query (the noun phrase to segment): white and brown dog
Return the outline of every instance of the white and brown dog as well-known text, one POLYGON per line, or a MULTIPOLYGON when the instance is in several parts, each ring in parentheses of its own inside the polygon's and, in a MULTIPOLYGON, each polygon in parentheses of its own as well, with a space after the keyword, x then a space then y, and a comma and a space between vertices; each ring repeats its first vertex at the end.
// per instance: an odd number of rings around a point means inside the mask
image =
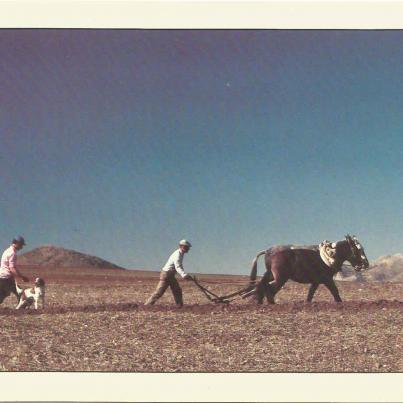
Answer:
POLYGON ((35 308, 38 309, 38 303, 41 299, 42 307, 43 309, 45 306, 45 281, 41 278, 37 277, 35 281, 35 284, 33 288, 21 289, 16 283, 16 287, 19 297, 19 302, 15 309, 27 308, 31 307, 33 303, 35 308))

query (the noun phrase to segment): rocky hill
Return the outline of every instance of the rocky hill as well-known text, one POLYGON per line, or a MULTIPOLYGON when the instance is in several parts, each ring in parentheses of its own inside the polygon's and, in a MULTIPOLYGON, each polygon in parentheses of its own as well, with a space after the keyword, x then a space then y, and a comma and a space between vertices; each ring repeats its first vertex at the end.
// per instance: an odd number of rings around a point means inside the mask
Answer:
POLYGON ((403 281, 403 254, 399 253, 393 255, 383 256, 379 258, 372 263, 370 268, 367 273, 371 280, 378 281, 403 281))
POLYGON ((393 255, 383 256, 370 263, 370 269, 357 273, 353 270, 351 266, 343 266, 343 271, 342 275, 338 274, 335 278, 336 280, 353 281, 375 281, 398 282, 403 281, 403 254, 395 254, 393 255))
POLYGON ((123 268, 100 258, 75 251, 53 246, 41 246, 18 256, 18 265, 31 266, 45 266, 59 268, 59 267, 82 268, 85 268, 123 269, 123 268))

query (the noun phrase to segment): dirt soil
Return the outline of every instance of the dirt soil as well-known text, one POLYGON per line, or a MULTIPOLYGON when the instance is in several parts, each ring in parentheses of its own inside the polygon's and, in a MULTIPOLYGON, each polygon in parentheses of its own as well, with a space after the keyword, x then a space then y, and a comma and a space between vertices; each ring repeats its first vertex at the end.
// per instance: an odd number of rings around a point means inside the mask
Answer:
MULTIPOLYGON (((153 307, 142 304, 157 285, 158 273, 92 269, 70 269, 60 270, 35 268, 23 270, 32 279, 39 275, 45 278, 47 306, 44 310, 15 311, 16 300, 13 295, 7 298, 0 307, 0 371, 119 371, 144 372, 403 372, 402 335, 403 283, 367 283, 339 282, 338 286, 344 303, 335 304, 330 294, 323 286, 319 288, 312 304, 304 303, 309 286, 288 282, 276 297, 276 305, 255 306, 250 299, 233 301, 230 305, 209 303, 193 283, 181 281, 186 305, 182 310, 175 308, 170 290, 153 307)), ((200 276, 199 280, 216 294, 223 295, 244 287, 248 279, 242 276, 200 276)))

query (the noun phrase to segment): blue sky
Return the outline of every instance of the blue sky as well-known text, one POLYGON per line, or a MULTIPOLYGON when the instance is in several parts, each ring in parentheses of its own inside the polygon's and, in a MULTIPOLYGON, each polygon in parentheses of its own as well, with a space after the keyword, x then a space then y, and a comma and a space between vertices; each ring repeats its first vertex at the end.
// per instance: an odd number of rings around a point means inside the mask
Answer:
POLYGON ((27 237, 27 250, 47 243, 92 254, 129 268, 159 269, 181 238, 188 238, 194 245, 184 264, 189 272, 247 274, 256 252, 278 243, 317 243, 324 239, 339 240, 347 233, 356 234, 365 246, 369 259, 402 251, 403 227, 402 191, 403 75, 403 31, 243 30, 12 30, 0 29, 0 136, 2 151, 0 157, 0 243, 4 249, 15 234, 27 237))

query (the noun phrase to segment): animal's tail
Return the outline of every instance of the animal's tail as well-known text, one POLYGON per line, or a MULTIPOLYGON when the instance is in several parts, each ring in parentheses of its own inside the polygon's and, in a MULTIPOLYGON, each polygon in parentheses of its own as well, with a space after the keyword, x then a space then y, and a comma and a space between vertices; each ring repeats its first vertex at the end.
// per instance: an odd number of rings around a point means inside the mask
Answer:
POLYGON ((252 266, 250 276, 250 281, 249 286, 251 287, 255 285, 257 274, 257 266, 258 258, 261 256, 266 254, 266 250, 265 250, 258 253, 252 262, 252 266))

